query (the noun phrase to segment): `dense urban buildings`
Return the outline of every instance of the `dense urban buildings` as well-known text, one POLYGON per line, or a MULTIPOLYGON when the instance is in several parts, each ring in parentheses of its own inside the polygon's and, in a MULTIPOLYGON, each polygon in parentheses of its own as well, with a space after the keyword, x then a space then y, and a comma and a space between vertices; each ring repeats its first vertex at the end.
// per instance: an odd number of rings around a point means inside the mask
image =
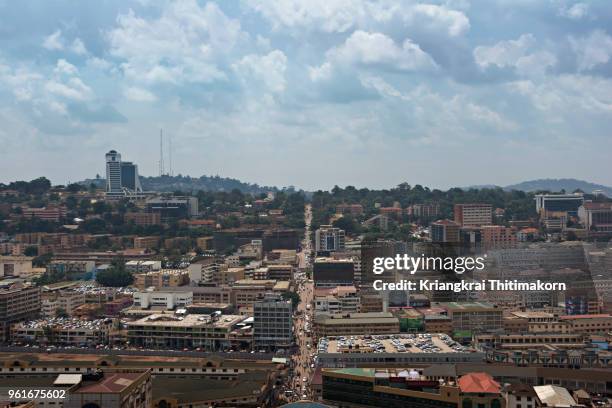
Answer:
POLYGON ((545 194, 538 214, 536 195, 489 190, 484 194, 435 192, 404 186, 387 191, 360 190, 357 203, 350 188, 318 193, 310 199, 300 192, 243 193, 239 191, 174 193, 138 190, 136 183, 137 168, 115 154, 109 156, 110 181, 95 181, 99 187, 56 187, 35 195, 0 195, 5 230, 0 230, 0 309, 3 333, 0 355, 0 376, 36 385, 29 375, 40 372, 39 384, 59 384, 69 392, 70 400, 96 404, 104 400, 154 406, 272 406, 286 401, 309 400, 353 406, 360 391, 370 395, 373 380, 377 392, 361 406, 407 403, 426 407, 509 404, 542 403, 557 398, 589 406, 611 397, 610 386, 601 373, 611 370, 612 250, 608 241, 609 201, 599 194, 567 195, 545 194), (565 290, 497 291, 464 289, 444 291, 418 287, 419 281, 441 279, 456 284, 504 280, 565 283, 565 290), (420 264, 412 274, 394 265, 396 258, 437 259, 454 261, 482 255, 484 268, 460 274, 420 264), (135 385, 102 392, 117 370, 134 373, 135 385), (375 279, 390 284, 403 280, 417 282, 416 289, 379 291, 372 286, 375 279), (380 274, 373 271, 380 259, 393 258, 394 266, 380 274), (79 353, 77 357, 54 357, 64 351, 79 353), (119 189, 115 197, 107 191, 107 183, 119 189), (116 162, 120 162, 120 184, 116 178, 116 162), (42 200, 45 210, 30 203, 42 200), (363 379, 365 388, 352 388, 363 379))

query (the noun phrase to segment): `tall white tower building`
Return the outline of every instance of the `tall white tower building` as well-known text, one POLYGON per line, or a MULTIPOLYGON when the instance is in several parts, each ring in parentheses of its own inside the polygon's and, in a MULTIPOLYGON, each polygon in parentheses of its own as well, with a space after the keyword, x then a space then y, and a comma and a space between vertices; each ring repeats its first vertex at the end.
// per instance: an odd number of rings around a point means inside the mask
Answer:
POLYGON ((122 179, 121 175, 122 171, 121 166, 121 156, 116 150, 110 150, 106 155, 106 196, 123 196, 122 185, 122 179))

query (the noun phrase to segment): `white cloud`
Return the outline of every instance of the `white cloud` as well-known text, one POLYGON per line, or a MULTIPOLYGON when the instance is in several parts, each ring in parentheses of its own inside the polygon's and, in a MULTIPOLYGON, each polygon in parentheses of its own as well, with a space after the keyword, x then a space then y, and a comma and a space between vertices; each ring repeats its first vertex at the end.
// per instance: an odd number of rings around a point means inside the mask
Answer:
POLYGON ((142 88, 134 87, 129 87, 124 90, 124 96, 129 100, 139 102, 153 102, 157 100, 157 98, 154 94, 147 90, 142 88))
POLYGON ((64 48, 63 39, 61 35, 61 30, 57 30, 51 34, 44 39, 43 43, 43 47, 48 50, 63 50, 64 48))
POLYGON ((110 54, 124 61, 121 66, 125 74, 133 80, 151 83, 159 82, 178 83, 201 82, 206 83, 226 79, 226 75, 217 65, 218 60, 223 59, 244 34, 241 30, 239 21, 227 17, 215 3, 210 2, 201 7, 194 0, 169 3, 158 19, 147 19, 139 17, 132 11, 117 17, 117 26, 106 34, 110 45, 110 54))
POLYGON ((508 85, 508 89, 529 99, 538 110, 547 112, 560 119, 576 112, 581 112, 581 115, 597 113, 612 114, 612 80, 583 75, 561 75, 561 76, 549 78, 545 81, 536 82, 529 80, 517 81, 508 85))
POLYGON ((92 91, 88 86, 84 84, 80 78, 72 77, 67 82, 62 82, 56 79, 50 80, 45 84, 44 89, 49 93, 68 99, 78 101, 83 101, 91 99, 92 91))
POLYGON ((534 51, 536 44, 536 40, 532 34, 523 34, 516 40, 501 41, 492 46, 479 46, 474 49, 473 54, 476 62, 483 70, 492 65, 502 68, 509 67, 515 68, 518 73, 525 75, 533 75, 545 73, 548 68, 556 65, 557 59, 554 54, 547 51, 534 51))
POLYGON ((59 59, 56 64, 56 66, 54 70, 55 73, 60 74, 75 75, 78 73, 78 69, 72 64, 68 62, 64 59, 59 59))
POLYGON ((326 80, 330 79, 333 71, 332 65, 328 62, 324 62, 323 64, 317 67, 312 67, 312 66, 308 68, 309 74, 310 79, 314 82, 319 81, 326 80))
POLYGON ((75 38, 70 47, 70 50, 74 53, 78 55, 86 55, 88 51, 83 42, 80 38, 75 38))
POLYGON ((245 0, 246 5, 259 13, 272 24, 273 28, 277 30, 284 27, 292 29, 311 29, 330 33, 337 32, 346 32, 355 28, 369 29, 374 25, 385 24, 396 18, 413 27, 429 28, 435 31, 445 31, 452 36, 458 35, 468 30, 470 26, 469 20, 463 12, 451 9, 446 5, 403 3, 388 1, 350 0, 278 0, 274 1, 258 0, 245 0))
POLYGON ((109 70, 113 67, 112 63, 102 58, 96 57, 91 57, 86 60, 86 66, 94 68, 102 71, 106 71, 109 70))
POLYGON ((405 14, 404 19, 414 25, 422 25, 434 29, 446 29, 449 36, 457 36, 469 30, 470 26, 469 20, 463 12, 450 9, 444 6, 429 4, 417 4, 405 14))
POLYGON ((580 37, 569 37, 570 43, 577 56, 578 67, 580 71, 587 71, 599 65, 608 63, 612 55, 612 38, 604 30, 593 30, 588 36, 580 37))
POLYGON ((389 37, 381 33, 371 33, 359 30, 353 33, 343 44, 327 51, 326 56, 327 61, 318 67, 310 67, 310 77, 314 80, 329 78, 333 65, 352 66, 350 65, 381 66, 388 68, 407 71, 430 70, 438 67, 431 57, 416 44, 409 39, 405 39, 401 46, 397 44, 389 37))
POLYGON ((560 16, 574 20, 579 20, 584 18, 588 16, 589 12, 589 5, 586 3, 574 3, 571 7, 563 6, 559 9, 558 13, 560 16))
POLYGON ((244 57, 237 63, 232 66, 243 78, 253 78, 262 81, 268 89, 274 92, 284 92, 286 85, 286 81, 284 76, 287 64, 287 59, 284 53, 278 50, 274 50, 266 55, 256 55, 252 54, 244 57))
POLYGON ((272 24, 275 29, 282 27, 307 27, 318 28, 326 32, 344 32, 354 26, 357 20, 366 17, 365 3, 361 1, 345 0, 312 0, 308 1, 290 0, 267 1, 263 0, 247 0, 246 4, 263 15, 272 24))

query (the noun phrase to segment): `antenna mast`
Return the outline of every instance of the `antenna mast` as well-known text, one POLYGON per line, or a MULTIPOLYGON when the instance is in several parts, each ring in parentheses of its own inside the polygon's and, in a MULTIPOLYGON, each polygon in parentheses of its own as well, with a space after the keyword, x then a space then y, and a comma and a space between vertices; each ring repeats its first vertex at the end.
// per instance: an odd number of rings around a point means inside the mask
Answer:
POLYGON ((164 130, 160 129, 160 150, 159 169, 159 175, 160 177, 164 175, 164 167, 163 148, 163 131, 164 130))
POLYGON ((169 139, 169 150, 168 154, 169 158, 169 175, 173 177, 174 176, 173 172, 172 163, 172 137, 170 134, 169 139))

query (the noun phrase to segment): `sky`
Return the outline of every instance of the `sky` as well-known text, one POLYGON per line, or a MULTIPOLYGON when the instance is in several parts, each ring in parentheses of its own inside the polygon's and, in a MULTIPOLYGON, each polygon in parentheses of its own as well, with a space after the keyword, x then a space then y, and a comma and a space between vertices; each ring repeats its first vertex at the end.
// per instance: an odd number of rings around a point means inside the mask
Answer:
POLYGON ((138 163, 141 175, 158 175, 160 128, 165 134, 165 164, 169 171, 168 142, 172 138, 172 173, 192 176, 217 175, 265 185, 290 186, 312 190, 351 185, 358 187, 391 187, 403 182, 439 188, 485 184, 505 185, 538 178, 577 178, 612 186, 612 5, 611 1, 527 0, 366 1, 360 0, 124 1, 0 1, 0 183, 45 176, 58 185, 104 174, 104 153, 114 148, 124 159, 138 163))

